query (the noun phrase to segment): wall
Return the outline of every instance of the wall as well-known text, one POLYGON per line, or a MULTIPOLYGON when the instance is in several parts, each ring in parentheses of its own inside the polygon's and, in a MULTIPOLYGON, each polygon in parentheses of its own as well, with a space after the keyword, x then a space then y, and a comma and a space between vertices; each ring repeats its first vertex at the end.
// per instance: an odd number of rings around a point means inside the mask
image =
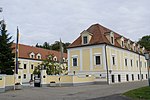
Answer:
POLYGON ((5 79, 4 75, 0 75, 0 92, 4 92, 5 90, 5 79))

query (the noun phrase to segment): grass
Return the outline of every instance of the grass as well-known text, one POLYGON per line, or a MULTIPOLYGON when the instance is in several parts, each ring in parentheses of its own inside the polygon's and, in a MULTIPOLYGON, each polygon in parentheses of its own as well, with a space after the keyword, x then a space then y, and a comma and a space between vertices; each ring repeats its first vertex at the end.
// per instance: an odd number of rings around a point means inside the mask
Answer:
POLYGON ((124 95, 133 99, 137 100, 141 99, 139 100, 150 100, 150 87, 147 86, 147 87, 138 88, 138 89, 131 90, 123 94, 124 95))

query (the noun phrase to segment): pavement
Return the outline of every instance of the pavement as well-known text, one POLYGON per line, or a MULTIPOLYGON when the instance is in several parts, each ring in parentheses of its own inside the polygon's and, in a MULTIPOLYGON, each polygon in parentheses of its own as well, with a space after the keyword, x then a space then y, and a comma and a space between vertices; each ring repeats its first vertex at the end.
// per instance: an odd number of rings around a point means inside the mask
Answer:
POLYGON ((123 93, 130 90, 141 87, 149 85, 147 81, 141 81, 139 82, 135 82, 121 83, 109 85, 88 85, 84 86, 66 87, 38 87, 26 86, 21 90, 16 90, 8 91, 4 93, 0 93, 0 100, 118 100, 132 100, 126 97, 121 95, 123 93))

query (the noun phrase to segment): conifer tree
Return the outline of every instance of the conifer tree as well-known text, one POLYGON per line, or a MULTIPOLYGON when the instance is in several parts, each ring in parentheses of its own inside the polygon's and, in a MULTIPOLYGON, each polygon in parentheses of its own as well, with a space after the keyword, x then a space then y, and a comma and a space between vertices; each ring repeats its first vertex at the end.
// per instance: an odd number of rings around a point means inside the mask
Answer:
POLYGON ((6 25, 4 21, 0 21, 0 72, 1 74, 5 74, 10 75, 14 73, 13 71, 14 67, 14 62, 15 54, 11 52, 13 51, 12 45, 13 41, 10 39, 13 37, 8 35, 10 34, 7 34, 6 25))

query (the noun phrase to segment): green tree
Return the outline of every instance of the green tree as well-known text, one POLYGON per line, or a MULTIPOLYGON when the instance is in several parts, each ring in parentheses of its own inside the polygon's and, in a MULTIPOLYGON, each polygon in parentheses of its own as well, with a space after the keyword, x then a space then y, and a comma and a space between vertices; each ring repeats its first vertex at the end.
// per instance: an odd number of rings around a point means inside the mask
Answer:
MULTIPOLYGON (((53 50, 60 51, 60 41, 55 41, 55 43, 51 44, 47 43, 49 42, 44 42, 44 44, 43 45, 39 45, 37 42, 36 47, 42 48, 50 50, 53 50)), ((64 53, 67 53, 67 47, 71 44, 67 42, 68 43, 62 43, 64 49, 64 53)))
POLYGON ((148 36, 143 36, 138 42, 141 46, 145 47, 146 50, 150 51, 150 35, 146 35, 148 36))
POLYGON ((13 49, 12 47, 11 49, 13 41, 11 41, 12 37, 11 35, 10 37, 8 33, 7 35, 6 24, 3 22, 5 21, 0 21, 0 73, 3 74, 13 74, 14 72, 13 73, 14 65, 14 61, 15 55, 16 54, 12 53, 13 49))

